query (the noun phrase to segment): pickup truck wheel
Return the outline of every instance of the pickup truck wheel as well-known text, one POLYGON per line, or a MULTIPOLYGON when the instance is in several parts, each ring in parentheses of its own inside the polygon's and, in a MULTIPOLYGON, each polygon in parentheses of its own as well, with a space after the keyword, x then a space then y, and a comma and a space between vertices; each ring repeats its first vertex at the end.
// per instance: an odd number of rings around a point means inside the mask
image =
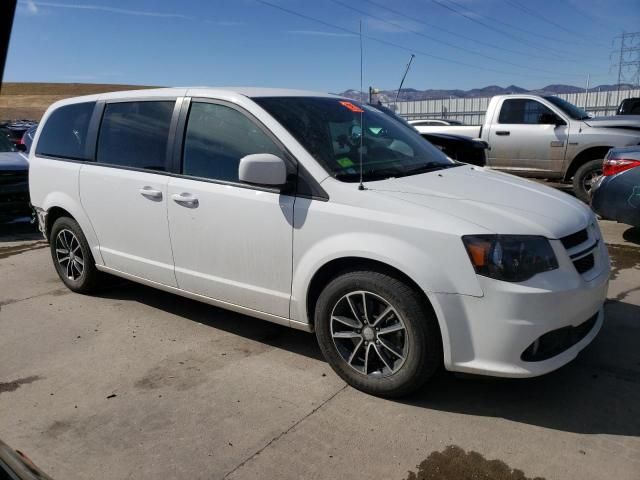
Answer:
POLYGON ((424 304, 423 299, 412 287, 393 277, 376 271, 357 271, 340 275, 328 284, 318 298, 315 314, 316 335, 323 355, 333 369, 342 379, 355 388, 370 394, 387 397, 398 397, 416 390, 432 376, 441 364, 442 348, 438 326, 433 314, 424 304))
POLYGON ((573 189, 576 197, 588 204, 590 200, 590 194, 592 186, 595 181, 602 173, 602 167, 603 159, 597 159, 589 161, 580 167, 575 173, 573 179, 573 189))
POLYGON ((70 290, 79 293, 88 293, 96 288, 101 273, 96 269, 95 264, 90 248, 80 227, 75 220, 69 217, 61 217, 56 220, 52 227, 49 239, 52 258, 56 271, 63 282, 70 290))

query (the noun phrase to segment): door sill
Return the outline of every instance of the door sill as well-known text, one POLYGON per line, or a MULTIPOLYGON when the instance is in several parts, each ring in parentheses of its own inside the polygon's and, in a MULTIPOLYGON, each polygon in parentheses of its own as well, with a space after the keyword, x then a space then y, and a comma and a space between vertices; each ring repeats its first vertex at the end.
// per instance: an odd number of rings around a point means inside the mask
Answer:
POLYGON ((309 332, 312 331, 309 324, 297 321, 234 304, 184 290, 149 280, 114 269, 101 265, 96 264, 96 268, 101 271, 107 273, 155 288, 221 308, 274 323, 309 332))

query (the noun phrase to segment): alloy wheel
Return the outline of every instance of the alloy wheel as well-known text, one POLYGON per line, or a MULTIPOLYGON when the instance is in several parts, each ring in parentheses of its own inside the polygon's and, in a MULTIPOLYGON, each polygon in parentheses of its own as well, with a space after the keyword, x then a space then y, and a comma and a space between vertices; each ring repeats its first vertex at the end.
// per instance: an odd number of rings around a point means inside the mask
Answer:
POLYGON ((394 374, 402 367, 407 357, 409 343, 405 323, 394 307, 381 296, 367 291, 353 291, 339 299, 332 310, 330 326, 333 342, 342 359, 352 368, 362 374, 372 377, 386 377, 394 374))
POLYGON ((81 277, 84 270, 84 259, 80 243, 75 234, 71 230, 63 229, 56 235, 55 248, 57 262, 68 279, 76 281, 81 277))

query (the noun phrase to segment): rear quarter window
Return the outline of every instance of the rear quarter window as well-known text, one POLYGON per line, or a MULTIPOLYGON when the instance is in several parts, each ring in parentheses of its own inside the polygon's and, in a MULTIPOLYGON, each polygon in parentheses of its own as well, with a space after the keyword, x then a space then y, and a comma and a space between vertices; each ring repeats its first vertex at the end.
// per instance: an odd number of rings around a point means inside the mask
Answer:
POLYGON ((86 140, 89 123, 95 106, 95 102, 87 102, 61 106, 50 115, 43 127, 36 148, 36 154, 78 160, 88 160, 86 140))

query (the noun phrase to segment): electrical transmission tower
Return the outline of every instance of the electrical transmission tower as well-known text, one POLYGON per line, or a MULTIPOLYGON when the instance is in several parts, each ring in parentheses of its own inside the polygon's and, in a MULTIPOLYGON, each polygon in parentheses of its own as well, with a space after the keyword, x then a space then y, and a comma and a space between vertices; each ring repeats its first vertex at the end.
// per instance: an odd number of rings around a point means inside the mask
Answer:
POLYGON ((633 33, 625 33, 615 38, 620 40, 620 50, 615 52, 617 57, 618 63, 614 65, 618 68, 618 91, 621 83, 627 83, 636 87, 640 86, 640 32, 633 33))

